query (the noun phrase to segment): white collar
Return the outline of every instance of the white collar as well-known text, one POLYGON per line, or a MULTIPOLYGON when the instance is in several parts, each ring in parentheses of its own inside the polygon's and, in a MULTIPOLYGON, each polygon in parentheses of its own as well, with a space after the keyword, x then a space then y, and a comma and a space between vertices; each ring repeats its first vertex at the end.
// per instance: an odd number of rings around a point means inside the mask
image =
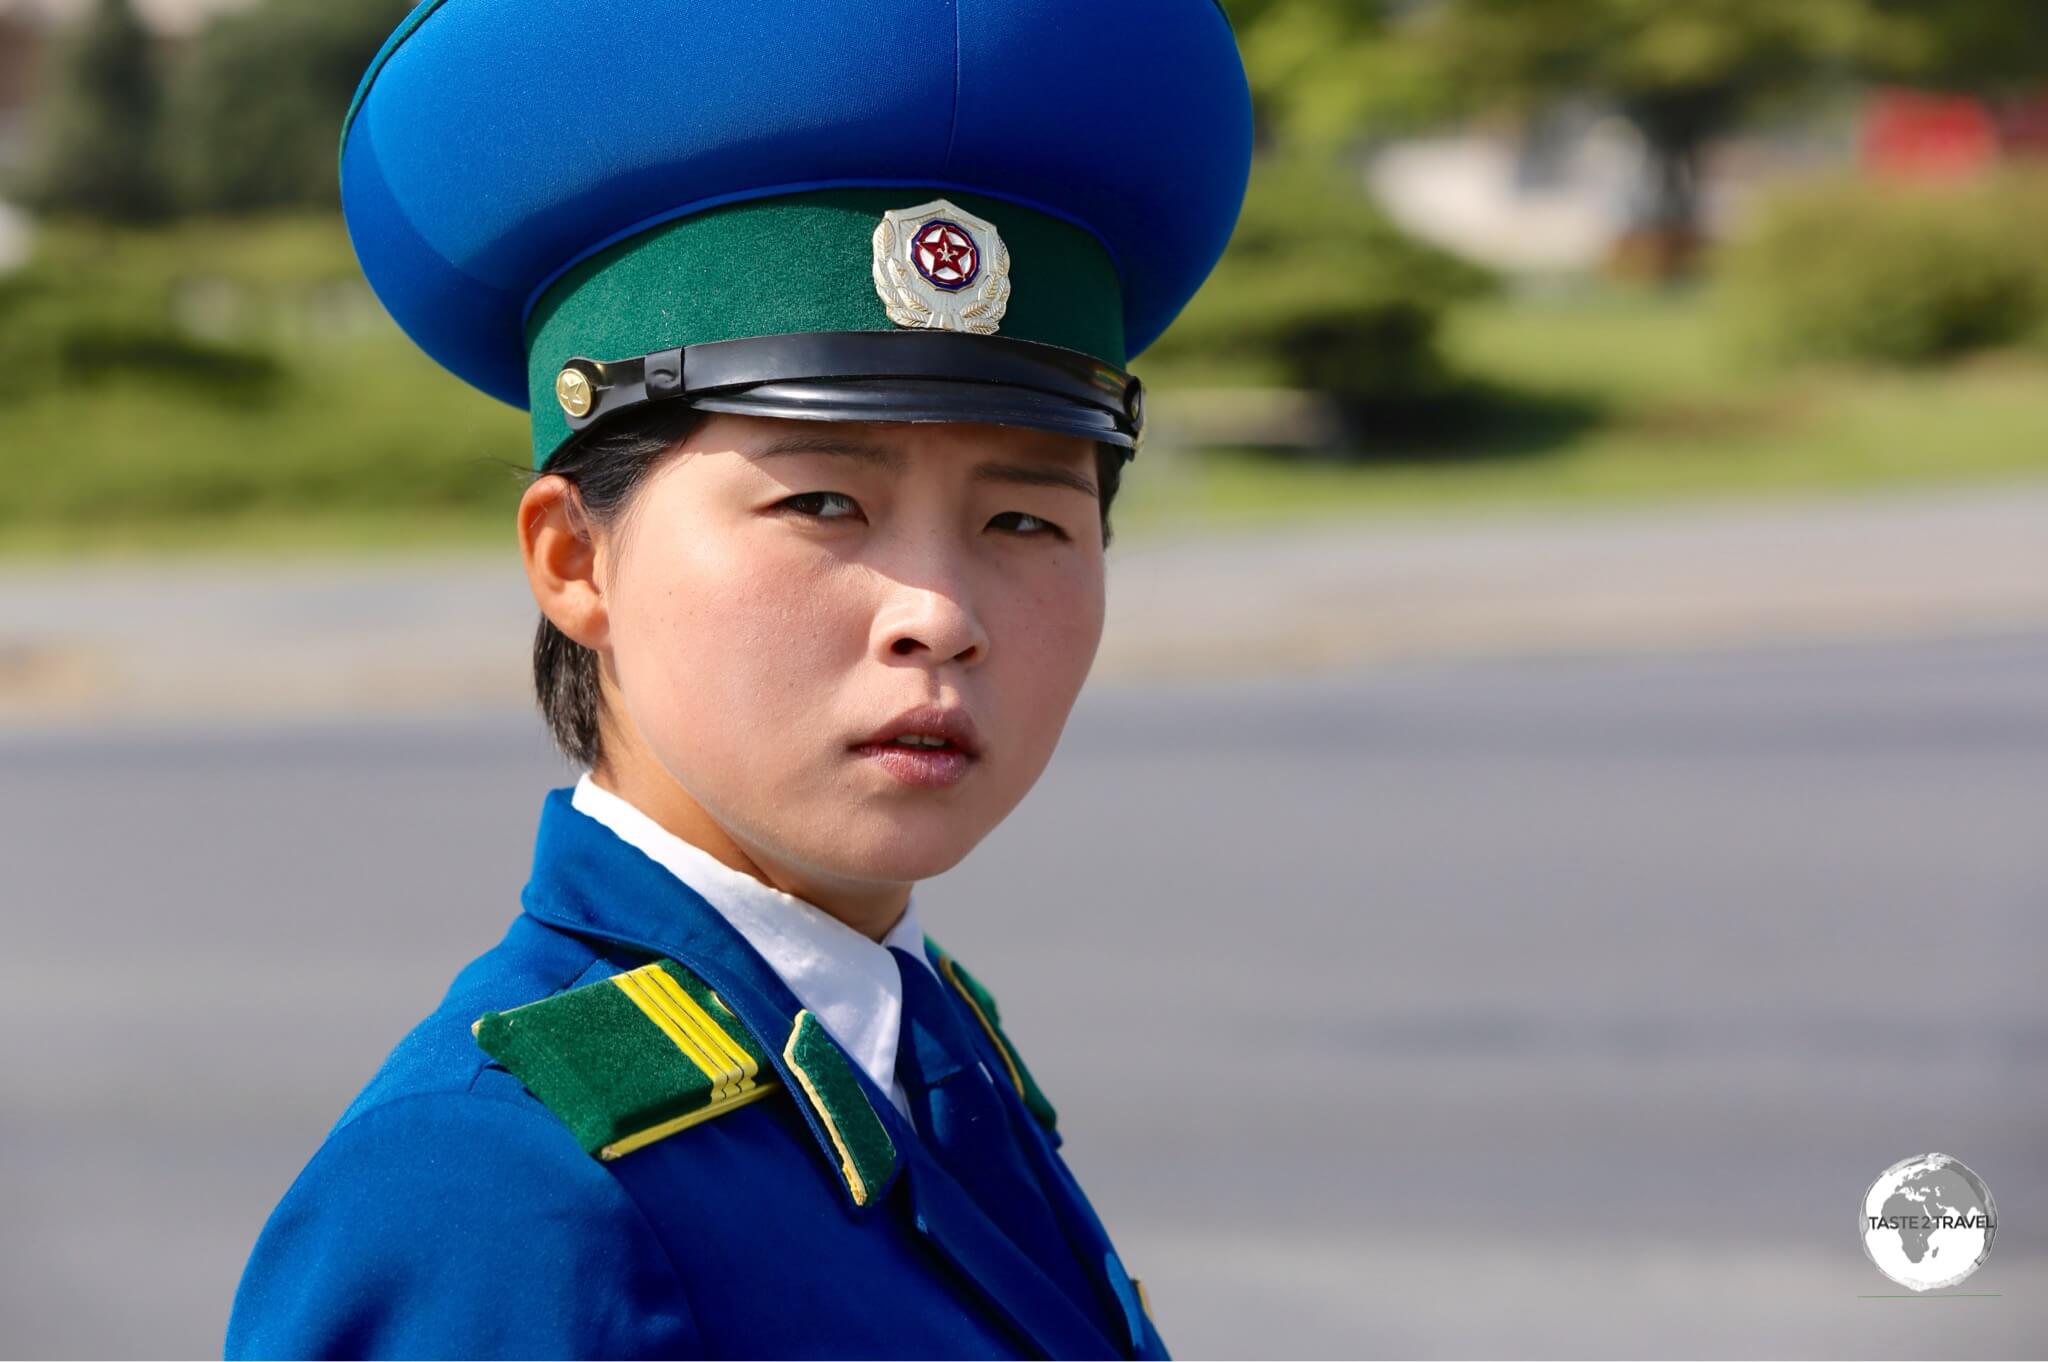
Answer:
POLYGON ((619 796, 598 786, 586 771, 575 787, 571 806, 605 826, 696 891, 750 943, 806 1009, 812 1011, 841 1046, 908 1117, 908 1101, 894 1074, 901 1012, 901 979, 889 947, 900 948, 929 968, 913 892, 900 918, 879 944, 809 902, 783 892, 729 866, 666 829, 619 796))

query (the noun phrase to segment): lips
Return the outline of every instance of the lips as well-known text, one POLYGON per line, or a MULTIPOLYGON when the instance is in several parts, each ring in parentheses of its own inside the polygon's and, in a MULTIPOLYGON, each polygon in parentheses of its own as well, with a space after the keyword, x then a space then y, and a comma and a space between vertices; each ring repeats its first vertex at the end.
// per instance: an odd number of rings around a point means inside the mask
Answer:
POLYGON ((978 761, 982 745, 973 723, 963 709, 926 705, 902 713, 864 739, 849 746, 851 752, 889 774, 905 786, 935 790, 958 785, 978 761))
POLYGON ((900 714, 866 737, 849 745, 854 748, 897 743, 899 739, 912 736, 944 739, 945 747, 904 744, 909 750, 952 751, 963 753, 971 759, 981 755, 981 741, 973 721, 964 709, 926 705, 900 714))

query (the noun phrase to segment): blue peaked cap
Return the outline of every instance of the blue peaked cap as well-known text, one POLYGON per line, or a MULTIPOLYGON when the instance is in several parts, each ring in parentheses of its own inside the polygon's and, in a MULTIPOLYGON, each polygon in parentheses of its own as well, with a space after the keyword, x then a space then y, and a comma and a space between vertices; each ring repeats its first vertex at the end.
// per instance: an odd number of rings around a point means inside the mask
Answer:
POLYGON ((1230 25, 1214 0, 423 0, 386 42, 361 83, 344 127, 340 162, 344 217, 367 280, 400 326, 433 358, 475 387, 542 417, 528 357, 541 311, 607 251, 739 204, 856 189, 942 196, 1043 218, 1098 248, 1116 297, 1119 336, 1097 345, 1051 337, 1117 366, 1152 342, 1179 313, 1222 254, 1242 204, 1253 142, 1249 91, 1230 25))

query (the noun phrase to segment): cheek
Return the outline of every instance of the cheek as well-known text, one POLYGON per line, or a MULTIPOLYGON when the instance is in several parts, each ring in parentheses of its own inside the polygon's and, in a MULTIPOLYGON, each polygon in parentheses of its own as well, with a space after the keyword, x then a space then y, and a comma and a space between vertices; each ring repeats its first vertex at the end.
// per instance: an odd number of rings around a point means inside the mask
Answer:
POLYGON ((1052 732, 1045 737, 1048 751, 1091 668, 1104 628, 1104 582, 1099 559, 1069 565, 1063 570, 1014 577, 1005 581, 1000 616, 991 622, 997 655, 1004 656, 1010 701, 1043 725, 1049 721, 1052 732))
POLYGON ((714 524, 689 523, 663 534, 646 525, 632 548, 631 581, 615 605, 613 643, 621 684, 638 725, 673 772, 755 770, 790 744, 766 741, 817 722, 817 698, 827 677, 844 672, 863 647, 866 616, 849 583, 815 555, 789 552, 769 537, 714 524))

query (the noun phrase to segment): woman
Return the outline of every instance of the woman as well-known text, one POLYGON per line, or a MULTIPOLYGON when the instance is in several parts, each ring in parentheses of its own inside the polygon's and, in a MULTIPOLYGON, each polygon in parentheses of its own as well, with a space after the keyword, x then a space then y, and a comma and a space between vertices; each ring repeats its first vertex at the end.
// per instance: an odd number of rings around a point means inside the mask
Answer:
POLYGON ((1143 427, 1138 385, 1121 366, 1172 319, 1220 253, 1240 203, 1250 146, 1246 91, 1227 25, 1211 0, 1012 0, 572 6, 428 0, 392 37, 360 88, 342 140, 343 206, 368 278, 408 333, 457 374, 532 409, 537 478, 518 508, 522 559, 539 608, 535 682, 552 733, 587 775, 547 797, 522 911, 352 1102, 263 1230, 238 1294, 226 1344, 230 1355, 1165 1356, 1142 1295, 1059 1154, 1057 1118, 976 978, 923 933, 912 886, 957 864, 1024 797, 1047 763, 1100 641, 1109 505, 1143 427))

